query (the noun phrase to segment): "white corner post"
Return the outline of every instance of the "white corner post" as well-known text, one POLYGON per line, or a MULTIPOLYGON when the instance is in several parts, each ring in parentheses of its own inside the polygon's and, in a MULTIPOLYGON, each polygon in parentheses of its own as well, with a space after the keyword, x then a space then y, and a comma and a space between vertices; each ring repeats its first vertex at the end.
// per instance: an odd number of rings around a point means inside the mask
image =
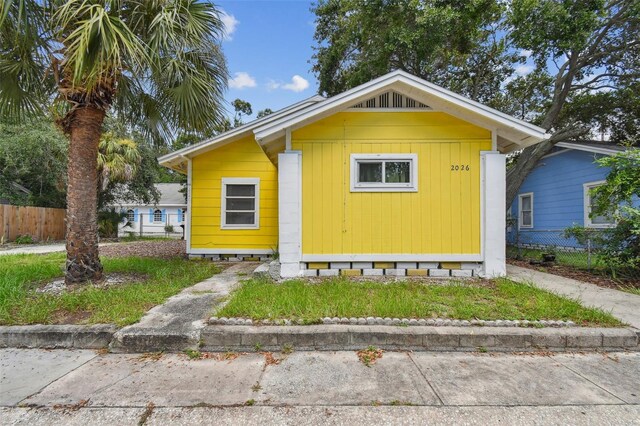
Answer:
POLYGON ((278 184, 279 250, 281 269, 281 277, 286 278, 298 277, 301 273, 301 206, 301 151, 286 151, 278 155, 278 184))
POLYGON ((481 274, 485 279, 506 276, 506 156, 496 151, 481 151, 482 177, 483 211, 483 246, 484 260, 481 274))

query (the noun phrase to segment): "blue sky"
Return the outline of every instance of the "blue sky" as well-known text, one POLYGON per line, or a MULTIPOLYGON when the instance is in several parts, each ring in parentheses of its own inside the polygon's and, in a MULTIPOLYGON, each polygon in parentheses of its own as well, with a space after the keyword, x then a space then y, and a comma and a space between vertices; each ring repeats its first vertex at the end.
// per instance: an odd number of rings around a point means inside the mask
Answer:
MULTIPOLYGON (((240 98, 251 103, 254 114, 263 109, 270 108, 275 111, 317 93, 317 82, 310 70, 312 66, 309 62, 313 53, 314 16, 310 11, 311 2, 294 0, 286 1, 231 0, 215 2, 217 6, 224 12, 223 17, 228 33, 223 45, 231 77, 226 98, 228 102, 240 98)), ((234 108, 228 106, 231 116, 234 108)))

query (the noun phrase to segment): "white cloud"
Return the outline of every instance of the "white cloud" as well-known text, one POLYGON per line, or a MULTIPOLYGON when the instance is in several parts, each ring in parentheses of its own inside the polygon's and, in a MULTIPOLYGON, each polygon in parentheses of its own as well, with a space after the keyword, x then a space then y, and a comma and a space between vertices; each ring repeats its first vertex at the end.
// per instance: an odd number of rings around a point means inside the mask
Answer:
POLYGON ((291 82, 282 86, 282 88, 286 90, 290 90, 295 92, 299 92, 303 91, 309 87, 309 82, 305 79, 302 77, 298 75, 294 75, 291 82))
POLYGON ((532 50, 528 50, 524 49, 519 52, 520 57, 521 56, 523 56, 527 58, 531 56, 533 52, 532 50))
POLYGON ((238 89, 251 88, 256 87, 257 83, 256 83, 255 79, 246 72, 236 72, 233 79, 229 79, 228 84, 230 88, 238 89))
POLYGON ((517 66, 515 69, 515 73, 520 76, 524 76, 529 74, 533 71, 534 67, 533 65, 529 65, 525 64, 523 65, 517 66))
POLYGON ((289 90, 295 92, 301 92, 305 90, 309 87, 309 82, 302 77, 298 75, 294 75, 292 78, 290 83, 281 83, 271 80, 267 83, 268 90, 273 90, 278 89, 289 90))
POLYGON ((232 35, 235 31, 237 26, 238 26, 239 22, 234 15, 230 15, 225 11, 221 9, 219 16, 224 26, 224 36, 225 40, 232 40, 232 35))

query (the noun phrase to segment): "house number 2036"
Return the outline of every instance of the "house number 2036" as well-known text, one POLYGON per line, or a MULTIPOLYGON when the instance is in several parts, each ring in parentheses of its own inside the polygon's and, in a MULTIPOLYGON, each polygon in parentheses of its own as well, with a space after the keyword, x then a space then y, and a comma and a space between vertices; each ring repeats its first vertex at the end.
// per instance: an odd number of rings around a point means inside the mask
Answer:
POLYGON ((467 164, 452 164, 451 167, 451 171, 468 171, 470 170, 470 166, 467 164))

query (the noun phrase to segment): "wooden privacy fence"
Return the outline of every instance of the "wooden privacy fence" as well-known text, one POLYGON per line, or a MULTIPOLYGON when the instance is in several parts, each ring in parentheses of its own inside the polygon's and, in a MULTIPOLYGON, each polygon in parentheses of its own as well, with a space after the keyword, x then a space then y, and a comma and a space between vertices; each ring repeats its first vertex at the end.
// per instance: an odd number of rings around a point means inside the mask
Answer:
POLYGON ((13 241, 18 235, 30 235, 33 239, 38 241, 53 240, 63 240, 65 235, 65 209, 61 209, 37 207, 21 207, 9 205, 0 205, 0 237, 6 242, 13 241))

